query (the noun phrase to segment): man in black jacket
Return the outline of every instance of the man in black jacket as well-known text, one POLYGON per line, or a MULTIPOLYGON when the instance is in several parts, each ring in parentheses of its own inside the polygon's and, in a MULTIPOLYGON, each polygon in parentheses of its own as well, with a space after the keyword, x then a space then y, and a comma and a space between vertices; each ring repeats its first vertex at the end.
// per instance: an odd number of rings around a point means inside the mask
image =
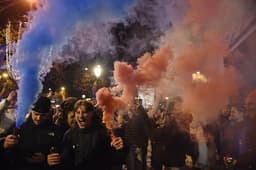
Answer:
POLYGON ((12 134, 8 135, 5 139, 3 146, 5 150, 12 150, 13 160, 15 157, 17 162, 15 169, 20 170, 44 170, 49 169, 49 167, 46 160, 46 156, 51 152, 51 148, 60 148, 60 144, 62 139, 61 133, 53 123, 51 120, 50 111, 50 100, 46 97, 40 97, 37 101, 29 114, 28 118, 21 126, 16 135, 12 134))
POLYGON ((142 105, 140 99, 139 102, 135 103, 132 109, 131 109, 133 113, 132 113, 131 117, 125 126, 125 133, 124 138, 125 136, 125 141, 127 144, 128 150, 127 161, 127 165, 128 169, 133 170, 146 170, 147 168, 146 155, 147 157, 147 147, 149 136, 150 122, 146 111, 142 105))

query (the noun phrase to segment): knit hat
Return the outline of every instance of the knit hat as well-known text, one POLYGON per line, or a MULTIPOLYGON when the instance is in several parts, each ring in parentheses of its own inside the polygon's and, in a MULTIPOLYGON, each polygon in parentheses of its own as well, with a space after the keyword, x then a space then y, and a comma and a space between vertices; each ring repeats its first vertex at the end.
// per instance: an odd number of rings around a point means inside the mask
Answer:
POLYGON ((44 114, 47 113, 49 113, 51 107, 51 103, 49 98, 42 96, 34 103, 34 104, 32 108, 33 111, 44 114))

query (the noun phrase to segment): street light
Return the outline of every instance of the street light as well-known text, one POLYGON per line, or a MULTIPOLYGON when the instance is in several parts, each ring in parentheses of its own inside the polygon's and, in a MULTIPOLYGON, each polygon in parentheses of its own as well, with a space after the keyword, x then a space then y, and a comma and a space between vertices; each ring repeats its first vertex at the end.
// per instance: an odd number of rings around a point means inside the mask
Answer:
POLYGON ((8 78, 8 74, 7 73, 3 73, 2 75, 4 78, 8 78))
POLYGON ((37 0, 27 0, 28 3, 30 3, 30 11, 32 9, 34 4, 35 4, 37 0))
POLYGON ((197 72, 192 74, 192 80, 193 82, 197 82, 206 83, 208 81, 205 75, 203 74, 199 71, 197 71, 197 72))
POLYGON ((87 98, 86 97, 85 93, 84 95, 83 93, 81 97, 83 98, 81 99, 83 99, 87 98))
POLYGON ((97 65, 94 69, 94 73, 97 78, 99 78, 101 76, 102 72, 102 67, 99 65, 97 65))
MULTIPOLYGON (((17 4, 25 2, 22 0, 14 0, 16 1, 10 0, 6 0, 2 2, 7 3, 7 5, 3 6, 1 4, 2 8, 0 8, 0 13, 8 9, 13 6, 17 5, 17 4)), ((33 4, 34 4, 38 1, 36 0, 26 0, 27 3, 30 3, 30 9, 32 9, 33 4)))
POLYGON ((63 86, 62 85, 60 93, 62 98, 62 101, 64 101, 66 97, 66 92, 64 91, 67 89, 63 86))
POLYGON ((61 88, 62 93, 64 90, 65 92, 65 87, 63 85, 61 88))
POLYGON ((28 0, 26 1, 30 3, 34 3, 38 0, 28 0))
POLYGON ((96 92, 98 89, 98 80, 102 73, 102 67, 100 65, 96 65, 94 68, 94 70, 93 70, 96 77, 96 80, 94 81, 92 91, 93 89, 93 98, 96 99, 96 92))

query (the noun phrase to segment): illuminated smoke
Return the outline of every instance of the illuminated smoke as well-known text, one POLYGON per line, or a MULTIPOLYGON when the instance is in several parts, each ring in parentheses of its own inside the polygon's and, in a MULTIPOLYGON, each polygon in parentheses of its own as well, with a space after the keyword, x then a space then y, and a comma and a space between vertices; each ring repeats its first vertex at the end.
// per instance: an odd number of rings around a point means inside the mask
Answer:
POLYGON ((146 86, 151 87, 157 86, 163 74, 166 70, 168 65, 168 61, 172 58, 171 47, 167 46, 157 51, 153 54, 148 53, 144 54, 141 58, 139 58, 137 62, 138 64, 137 68, 134 70, 132 66, 125 62, 115 62, 114 67, 114 77, 118 86, 115 88, 120 90, 122 94, 120 97, 112 97, 117 94, 112 94, 108 89, 104 88, 98 90, 96 94, 97 104, 99 106, 103 109, 104 115, 103 122, 107 123, 107 127, 111 127, 111 124, 114 112, 118 110, 122 110, 126 109, 129 105, 133 104, 133 101, 137 91, 137 86, 142 85, 146 86))
POLYGON ((169 31, 160 39, 159 48, 160 48, 164 45, 169 44, 173 46, 174 55, 175 59, 170 64, 165 78, 160 81, 162 81, 161 86, 157 89, 158 93, 168 95, 178 95, 184 97, 184 106, 194 114, 194 118, 198 120, 207 121, 205 122, 216 120, 219 112, 230 101, 230 97, 237 95, 238 89, 241 85, 241 77, 238 71, 233 66, 225 67, 224 64, 224 57, 229 56, 230 45, 243 29, 245 27, 244 24, 250 20, 252 11, 248 9, 248 4, 241 1, 237 1, 234 3, 228 0, 219 0, 214 2, 210 1, 190 1, 189 7, 190 7, 183 21, 178 24, 174 24, 173 29, 169 31), (207 78, 207 83, 203 83, 192 81, 192 74, 199 71, 207 78), (237 21, 233 19, 237 17, 237 21))
POLYGON ((124 62, 115 62, 114 67, 114 77, 118 86, 122 89, 123 89, 123 93, 122 97, 126 102, 130 103, 132 102, 137 90, 137 86, 144 85, 150 87, 154 87, 158 85, 161 78, 164 73, 166 72, 169 60, 173 59, 172 58, 172 53, 171 48, 170 46, 166 46, 161 49, 156 51, 154 54, 146 53, 141 57, 137 60, 137 64, 138 64, 136 69, 133 69, 132 66, 124 62))
POLYGON ((76 28, 74 35, 70 38, 68 40, 67 44, 64 45, 61 52, 58 57, 57 62, 63 62, 61 61, 69 62, 67 61, 73 62, 79 60, 80 58, 85 56, 92 57, 96 54, 102 56, 102 57, 107 56, 109 56, 107 54, 115 55, 116 54, 114 45, 113 44, 113 34, 111 34, 111 28, 113 27, 114 23, 97 22, 93 22, 89 25, 78 25, 76 28))
MULTIPOLYGON (((132 4, 133 0, 112 0, 106 1, 96 0, 92 1, 86 0, 78 0, 74 1, 66 0, 38 0, 38 10, 31 13, 32 20, 28 25, 28 30, 24 32, 24 33, 18 47, 19 54, 15 54, 12 58, 12 66, 20 75, 18 95, 18 110, 16 127, 19 127, 25 119, 25 115, 29 109, 31 105, 36 99, 38 94, 42 89, 42 84, 41 82, 46 74, 51 68, 53 61, 59 60, 59 53, 63 46, 74 33, 77 26, 82 25, 87 26, 93 21, 102 22, 106 23, 116 21, 126 14, 127 7, 132 4), (54 50, 49 54, 50 49, 54 50)), ((69 60, 71 56, 67 56, 69 60)), ((62 61, 66 61, 64 57, 62 61)))
POLYGON ((113 118, 113 113, 118 111, 126 109, 127 105, 126 103, 119 98, 114 96, 109 90, 110 89, 104 88, 102 88, 98 90, 96 94, 97 106, 101 107, 103 110, 103 116, 102 120, 105 124, 108 129, 110 129, 112 128, 111 125, 113 118))
POLYGON ((121 56, 123 57, 136 58, 141 55, 148 51, 152 52, 155 46, 155 41, 168 30, 172 28, 173 23, 177 23, 182 20, 188 7, 188 2, 185 0, 149 0, 136 0, 134 7, 129 10, 129 14, 127 18, 124 23, 119 25, 115 27, 117 31, 118 40, 116 44, 117 48, 123 52, 125 56, 121 56))
MULTIPOLYGON (((168 44, 173 47, 171 52, 166 54, 175 57, 169 57, 165 71, 161 70, 161 78, 157 79, 158 83, 147 81, 150 78, 155 79, 154 71, 147 69, 139 72, 140 64, 144 63, 143 59, 138 59, 138 65, 136 69, 127 63, 121 62, 116 62, 114 66, 115 68, 114 76, 118 87, 122 89, 122 101, 131 102, 137 90, 137 86, 152 86, 156 88, 157 96, 170 95, 177 95, 184 98, 184 106, 194 114, 194 118, 205 121, 211 121, 216 119, 219 111, 229 102, 229 98, 237 94, 237 90, 240 85, 239 82, 240 78, 239 74, 235 68, 231 66, 227 67, 224 66, 224 57, 229 54, 230 46, 234 39, 244 27, 245 19, 251 15, 253 10, 248 10, 249 4, 241 1, 234 2, 229 0, 207 1, 192 1, 184 2, 178 1, 184 6, 180 9, 177 1, 167 1, 161 5, 155 1, 151 1, 148 5, 143 5, 143 0, 135 2, 138 4, 132 12, 133 19, 153 30, 159 35, 168 28, 168 22, 172 22, 173 26, 170 30, 166 31, 165 35, 161 37, 158 45, 160 50, 168 44), (182 11, 180 15, 172 15, 164 19, 165 26, 161 26, 157 27, 156 21, 161 21, 161 15, 176 3, 177 8, 176 11, 182 11), (194 82, 192 75, 199 71, 206 79, 202 82, 194 82), (156 11, 159 9, 164 9, 161 11, 156 11)), ((140 50, 140 45, 143 41, 135 36, 133 39, 129 40, 128 49, 131 48, 135 52, 137 46, 140 50)))
POLYGON ((255 89, 251 91, 250 91, 248 95, 246 97, 245 102, 247 105, 251 103, 255 103, 256 99, 256 90, 255 89))

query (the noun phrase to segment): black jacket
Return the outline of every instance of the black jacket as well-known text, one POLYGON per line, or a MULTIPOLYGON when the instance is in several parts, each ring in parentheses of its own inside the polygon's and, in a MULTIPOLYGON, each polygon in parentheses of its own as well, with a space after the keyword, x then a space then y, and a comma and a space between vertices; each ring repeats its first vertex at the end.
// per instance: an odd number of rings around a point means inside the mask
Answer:
POLYGON ((37 170, 42 170, 49 169, 49 166, 47 164, 47 159, 46 155, 50 153, 50 150, 53 146, 55 149, 55 151, 60 151, 61 147, 62 137, 61 133, 57 127, 51 122, 44 122, 43 124, 39 125, 35 125, 33 122, 31 117, 30 117, 27 122, 23 123, 21 127, 18 132, 18 144, 16 148, 17 159, 18 163, 18 168, 16 169, 37 170), (45 161, 42 163, 31 163, 25 158, 31 157, 34 153, 38 153, 36 152, 42 152, 45 156, 45 161))
POLYGON ((106 170, 110 169, 111 164, 112 150, 110 144, 110 137, 108 134, 107 130, 103 127, 99 125, 95 125, 87 129, 81 129, 76 126, 75 128, 69 129, 66 133, 64 137, 64 147, 62 155, 63 161, 66 165, 64 166, 68 169, 82 170, 106 170))

